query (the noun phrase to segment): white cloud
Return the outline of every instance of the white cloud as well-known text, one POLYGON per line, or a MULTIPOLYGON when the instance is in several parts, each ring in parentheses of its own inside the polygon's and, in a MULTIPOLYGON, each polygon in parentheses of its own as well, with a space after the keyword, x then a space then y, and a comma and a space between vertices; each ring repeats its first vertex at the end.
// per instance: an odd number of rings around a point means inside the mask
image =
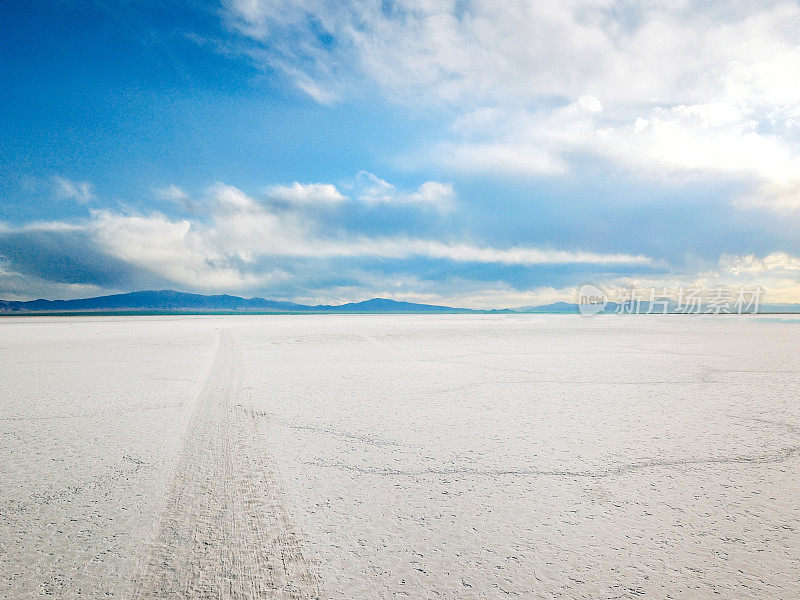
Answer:
POLYGON ((452 184, 433 181, 424 182, 415 191, 400 191, 395 186, 369 172, 361 171, 356 178, 356 195, 358 200, 367 204, 408 205, 424 208, 431 208, 441 212, 448 212, 454 208, 456 195, 452 184))
POLYGON ((780 213, 788 214, 800 210, 800 177, 779 181, 763 181, 748 192, 736 198, 735 203, 742 208, 769 208, 780 213))
MULTIPOLYGON (((84 227, 81 225, 73 223, 56 221, 36 221, 18 227, 17 230, 22 231, 55 232, 76 232, 83 231, 84 227)), ((2 233, 2 229, 0 226, 0 233, 2 233)))
POLYGON ((320 82, 341 75, 335 66, 347 67, 396 97, 478 103, 486 105, 525 103, 544 97, 578 98, 586 93, 618 105, 696 104, 717 96, 767 105, 784 105, 800 101, 800 83, 784 74, 798 71, 800 56, 796 41, 800 9, 794 1, 767 1, 734 7, 722 2, 652 2, 636 6, 610 1, 568 0, 556 3, 515 0, 500 3, 487 0, 428 2, 396 2, 389 11, 379 2, 339 2, 248 0, 229 3, 230 13, 246 33, 256 31, 255 38, 279 47, 283 58, 320 82), (321 44, 308 24, 312 23, 340 42, 334 45, 321 44), (283 46, 288 28, 296 43, 283 46))
POLYGON ((313 78, 298 70, 287 67, 284 69, 293 76, 294 83, 299 90, 305 93, 318 103, 326 105, 331 105, 341 100, 340 94, 316 81, 313 78))
POLYGON ((338 204, 348 199, 339 192, 333 184, 316 183, 310 184, 303 184, 295 182, 291 185, 275 185, 267 189, 267 196, 283 201, 301 205, 320 204, 338 204))
POLYGON ((157 189, 156 192, 159 198, 175 202, 183 202, 189 199, 189 195, 181 188, 175 185, 171 185, 157 189))
POLYGON ((559 175, 568 172, 568 167, 561 157, 551 154, 542 146, 520 143, 499 141, 491 143, 480 142, 472 143, 443 143, 436 146, 432 151, 431 157, 439 164, 456 171, 465 172, 513 173, 541 175, 559 175))
POLYGON ((91 183, 86 181, 76 181, 62 177, 56 176, 53 180, 56 195, 61 198, 71 199, 84 204, 94 199, 93 187, 91 183))
POLYGON ((187 221, 172 222, 158 214, 147 216, 124 216, 105 211, 94 212, 95 221, 89 227, 96 241, 110 255, 147 269, 171 281, 198 288, 211 289, 238 289, 259 283, 259 277, 246 275, 226 263, 226 258, 207 243, 202 234, 191 231, 191 224, 187 221))
MULTIPOLYGON (((784 181, 795 177, 800 167, 800 155, 795 154, 790 145, 777 136, 759 132, 759 124, 752 116, 742 112, 740 107, 715 105, 712 109, 719 112, 711 117, 705 112, 711 108, 707 105, 681 106, 667 110, 659 110, 646 117, 638 117, 632 129, 609 129, 607 141, 614 144, 619 157, 644 169, 649 162, 664 168, 756 176, 770 181, 784 181), (719 113, 724 111, 726 117, 720 120, 719 113)), ((613 156, 615 149, 607 148, 606 153, 613 156)))
POLYGON ((311 0, 229 0, 226 4, 229 23, 254 41, 257 59, 283 71, 313 97, 320 90, 352 96, 377 87, 392 101, 419 110, 432 105, 447 107, 454 121, 450 136, 429 141, 416 158, 455 170, 560 175, 568 172, 574 155, 594 155, 640 173, 660 177, 678 172, 753 181, 755 188, 740 206, 767 206, 785 210, 796 205, 792 191, 800 182, 800 78, 789 75, 800 71, 800 5, 791 0, 767 0, 758 3, 692 2, 624 3, 612 0, 567 0, 560 2, 469 0, 462 2, 395 2, 389 11, 381 2, 318 2, 311 0), (321 32, 336 41, 332 44, 319 42, 321 32))
MULTIPOLYGON (((659 267, 657 262, 646 256, 622 253, 610 254, 526 246, 503 248, 471 243, 399 236, 376 237, 328 235, 317 225, 291 212, 274 212, 234 187, 220 184, 213 188, 209 213, 195 218, 172 220, 159 213, 144 215, 119 214, 108 210, 92 212, 92 220, 83 224, 49 222, 17 227, 0 226, 2 232, 28 231, 88 234, 107 254, 149 271, 183 287, 201 290, 245 290, 284 285, 307 277, 302 273, 289 273, 271 265, 279 259, 412 259, 418 257, 465 263, 496 264, 523 266, 552 265, 584 265, 588 273, 625 272, 625 267, 659 267)), ((486 282, 470 279, 423 281, 413 272, 381 275, 367 269, 344 267, 342 273, 359 284, 315 290, 321 302, 359 300, 369 295, 441 304, 477 307, 523 306, 561 300, 574 301, 574 289, 545 287, 521 291, 502 281, 486 282)), ((592 282, 612 292, 623 289, 695 287, 711 290, 719 286, 766 290, 761 302, 796 302, 800 295, 800 257, 784 252, 775 252, 764 255, 722 255, 716 263, 661 275, 647 268, 639 276, 598 276, 592 282)), ((73 286, 39 281, 0 265, 0 289, 16 297, 29 297, 40 289, 42 296, 74 297, 104 291, 96 286, 73 286)), ((313 287, 304 286, 306 293, 313 293, 313 287)), ((310 300, 310 296, 293 300, 310 300)))
POLYGON ((800 51, 796 44, 800 7, 788 0, 773 0, 733 6, 722 2, 651 2, 637 5, 605 0, 567 0, 556 3, 515 0, 500 3, 489 0, 426 2, 396 1, 388 11, 382 3, 348 1, 325 3, 312 0, 230 0, 225 3, 230 24, 263 45, 264 60, 280 61, 326 88, 344 74, 360 76, 396 97, 418 100, 468 101, 483 104, 525 103, 544 97, 575 98, 588 93, 615 104, 695 104, 713 97, 754 100, 767 105, 785 105, 800 101, 800 81, 786 76, 800 67, 800 51), (337 43, 321 43, 319 33, 330 35, 337 43))
MULTIPOLYGON (((733 293, 734 301, 738 290, 752 291, 758 289, 762 292, 759 303, 797 303, 800 298, 800 257, 783 252, 774 252, 764 256, 723 254, 714 265, 700 265, 695 269, 680 273, 671 273, 664 275, 647 274, 640 276, 624 276, 601 279, 591 282, 600 286, 613 298, 634 288, 641 290, 654 289, 658 295, 664 290, 672 297, 677 297, 677 288, 703 290, 707 296, 720 287, 733 293)), ((562 296, 561 300, 574 301, 576 290, 572 295, 562 296)))
POLYGON ((642 255, 608 254, 523 247, 504 248, 407 237, 326 236, 319 231, 315 223, 302 219, 295 213, 273 212, 234 187, 219 184, 212 190, 213 206, 205 219, 174 221, 159 213, 148 215, 122 215, 106 210, 93 212, 93 221, 86 227, 99 245, 111 255, 144 268, 170 280, 197 288, 214 289, 242 289, 286 278, 286 274, 276 270, 264 270, 263 260, 271 258, 343 258, 404 259, 423 257, 462 262, 522 265, 564 264, 609 265, 649 265, 653 260, 642 255))
POLYGON ((461 243, 446 243, 438 241, 409 238, 377 238, 353 241, 346 243, 323 244, 318 247, 330 255, 349 256, 372 256, 386 258, 406 258, 417 256, 464 262, 518 265, 569 264, 606 265, 649 265, 653 263, 652 259, 642 255, 612 254, 542 249, 530 247, 515 247, 504 249, 461 243))
POLYGON ((795 280, 797 285, 800 286, 800 258, 784 252, 775 252, 760 258, 752 254, 743 256, 735 255, 723 255, 720 260, 720 268, 722 272, 732 276, 750 276, 754 277, 771 276, 791 277, 795 280))
MULTIPOLYGON (((383 205, 404 206, 433 209, 443 213, 454 209, 456 195, 452 184, 433 181, 424 182, 416 190, 406 191, 400 190, 388 182, 366 171, 360 171, 356 177, 355 183, 347 187, 352 190, 354 199, 368 205, 383 205)), ((273 185, 266 189, 267 197, 298 206, 338 205, 348 200, 348 197, 341 193, 333 183, 314 183, 306 184, 295 182, 290 185, 273 185)))
POLYGON ((454 121, 453 130, 462 141, 441 143, 432 148, 429 156, 439 164, 464 172, 481 171, 543 175, 562 175, 570 171, 569 156, 578 154, 607 158, 620 168, 661 180, 678 175, 698 178, 725 178, 750 189, 732 199, 741 208, 768 208, 786 213, 800 209, 800 149, 792 136, 782 129, 772 130, 762 124, 769 118, 785 124, 793 118, 787 109, 757 114, 751 108, 720 102, 643 109, 635 119, 621 121, 608 115, 586 96, 571 104, 549 111, 531 111, 519 109, 480 109, 466 113, 454 121))
MULTIPOLYGON (((763 256, 749 255, 722 255, 715 264, 682 273, 671 273, 663 275, 648 274, 633 276, 598 277, 590 282, 601 287, 613 300, 622 297, 633 289, 638 289, 642 299, 646 300, 651 289, 659 296, 665 291, 668 296, 678 298, 678 289, 691 290, 701 290, 707 299, 720 287, 730 293, 729 299, 734 303, 740 289, 745 292, 746 302, 751 300, 751 294, 756 290, 761 289, 759 300, 760 305, 771 303, 798 303, 800 299, 800 257, 783 252, 775 252, 763 256)), ((576 302, 578 291, 576 287, 556 288, 545 286, 524 290, 510 288, 502 282, 496 282, 493 287, 481 286, 479 282, 464 282, 454 294, 432 294, 440 301, 432 302, 464 307, 515 307, 540 305, 559 301, 576 302)), ((424 281, 413 289, 425 289, 424 281)), ((437 290, 437 286, 431 285, 427 288, 437 290)))

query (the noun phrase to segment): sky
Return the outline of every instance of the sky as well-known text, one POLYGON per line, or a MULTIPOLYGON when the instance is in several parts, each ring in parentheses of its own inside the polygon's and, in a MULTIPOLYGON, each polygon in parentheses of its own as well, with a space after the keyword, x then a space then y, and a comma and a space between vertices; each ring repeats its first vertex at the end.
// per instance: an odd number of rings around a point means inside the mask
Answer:
POLYGON ((71 298, 147 289, 258 296, 305 303, 337 303, 377 297, 480 308, 524 306, 571 299, 586 282, 606 288, 760 286, 767 302, 800 302, 800 7, 797 1, 451 0, 328 2, 313 0, 134 1, 17 0, 0 4, 0 299, 71 298))

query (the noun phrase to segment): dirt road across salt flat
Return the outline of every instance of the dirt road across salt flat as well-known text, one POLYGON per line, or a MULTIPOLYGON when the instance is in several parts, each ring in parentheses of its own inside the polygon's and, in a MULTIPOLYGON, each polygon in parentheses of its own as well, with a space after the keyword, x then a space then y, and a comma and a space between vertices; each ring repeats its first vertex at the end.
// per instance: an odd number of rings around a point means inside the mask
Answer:
POLYGON ((313 566, 303 557, 299 543, 282 503, 281 492, 262 439, 256 428, 252 406, 248 406, 237 393, 238 351, 230 333, 222 330, 211 371, 197 399, 173 467, 164 512, 151 547, 150 555, 134 582, 131 597, 136 600, 163 599, 305 599, 318 597, 318 579, 313 566))

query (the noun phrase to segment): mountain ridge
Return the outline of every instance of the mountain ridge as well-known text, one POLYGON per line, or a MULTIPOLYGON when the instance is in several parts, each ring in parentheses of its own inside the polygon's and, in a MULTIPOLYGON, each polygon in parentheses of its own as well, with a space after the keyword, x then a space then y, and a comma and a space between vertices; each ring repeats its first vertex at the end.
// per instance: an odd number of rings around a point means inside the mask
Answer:
POLYGON ((167 290, 146 290, 141 291, 69 300, 55 300, 39 299, 27 301, 0 300, 0 314, 35 314, 103 312, 136 312, 149 311, 161 313, 190 312, 277 313, 466 313, 511 312, 507 309, 486 311, 375 298, 359 302, 353 302, 340 305, 307 305, 284 301, 271 300, 259 297, 247 298, 226 294, 206 295, 167 290))
MULTIPOLYGON (((560 301, 549 304, 498 309, 474 309, 400 301, 384 298, 372 298, 367 300, 336 305, 326 304, 308 305, 257 297, 247 298, 226 294, 208 295, 167 290, 145 290, 132 292, 68 300, 39 299, 27 301, 0 300, 0 314, 7 315, 42 314, 123 313, 151 312, 157 314, 205 313, 260 314, 279 313, 346 314, 438 313, 457 314, 576 314, 580 312, 578 304, 560 301)), ((759 307, 759 313, 795 314, 800 312, 800 304, 764 304, 759 307)), ((620 305, 610 301, 600 314, 612 314, 619 311, 620 305)), ((648 313, 649 303, 642 302, 639 307, 639 314, 648 313)), ((675 303, 671 301, 668 313, 680 314, 675 303)), ((663 313, 663 306, 654 307, 653 313, 663 313)), ((704 306, 700 312, 705 312, 704 306)))

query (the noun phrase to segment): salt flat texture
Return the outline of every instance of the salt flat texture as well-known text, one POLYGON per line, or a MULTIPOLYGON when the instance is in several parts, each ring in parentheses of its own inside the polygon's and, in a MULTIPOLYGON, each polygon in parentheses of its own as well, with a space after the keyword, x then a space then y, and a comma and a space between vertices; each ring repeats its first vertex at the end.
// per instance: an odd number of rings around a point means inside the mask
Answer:
POLYGON ((799 322, 767 317, 390 316, 301 316, 245 317, 0 319, 0 594, 8 598, 485 598, 800 598, 800 479, 799 322))

